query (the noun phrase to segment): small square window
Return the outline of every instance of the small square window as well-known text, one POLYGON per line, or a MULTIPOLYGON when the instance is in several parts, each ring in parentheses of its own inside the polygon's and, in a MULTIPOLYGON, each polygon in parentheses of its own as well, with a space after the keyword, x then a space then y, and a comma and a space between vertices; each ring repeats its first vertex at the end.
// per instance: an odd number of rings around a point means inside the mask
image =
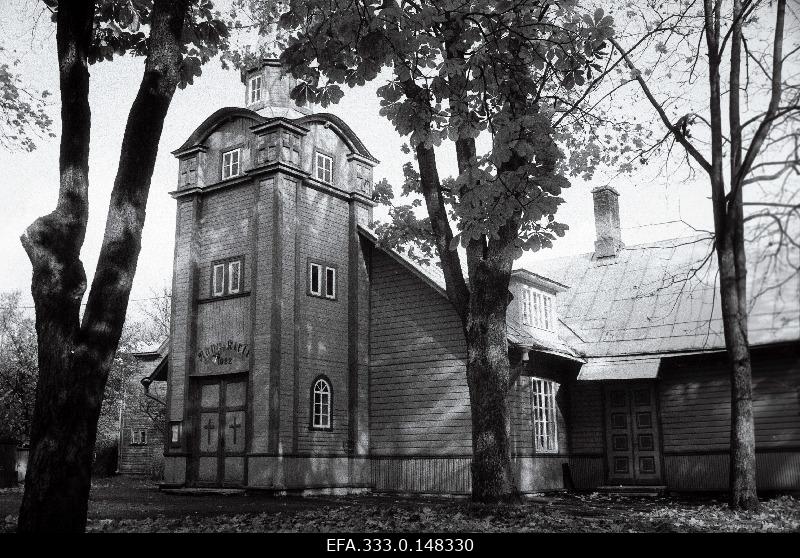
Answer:
POLYGON ((316 153, 316 171, 315 175, 317 179, 329 184, 332 183, 332 159, 331 157, 321 153, 316 153))
POLYGON ((241 260, 234 260, 229 263, 228 268, 228 292, 231 294, 235 294, 240 292, 241 280, 241 260))
POLYGON ((240 159, 241 148, 238 148, 233 150, 223 153, 222 164, 222 178, 223 180, 234 177, 239 175, 241 170, 240 159))
POLYGON ((250 78, 249 83, 250 98, 249 96, 250 105, 261 101, 262 95, 262 77, 259 75, 250 78))
POLYGON ((326 298, 336 298, 336 269, 330 267, 326 267, 325 295, 326 298))
POLYGON ((310 263, 309 268, 309 290, 310 294, 318 296, 321 295, 322 290, 321 287, 321 265, 314 263, 310 263))
POLYGON ((131 434, 131 445, 147 445, 147 431, 139 429, 132 429, 131 434))

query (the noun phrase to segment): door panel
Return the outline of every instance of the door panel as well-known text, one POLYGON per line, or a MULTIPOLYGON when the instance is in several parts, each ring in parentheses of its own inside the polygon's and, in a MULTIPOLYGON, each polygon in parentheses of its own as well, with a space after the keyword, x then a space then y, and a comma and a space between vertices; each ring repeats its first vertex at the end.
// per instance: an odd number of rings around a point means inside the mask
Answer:
POLYGON ((196 380, 193 392, 197 410, 194 417, 194 437, 192 461, 190 468, 190 483, 205 486, 215 485, 238 486, 245 482, 245 455, 247 435, 246 414, 246 380, 235 378, 205 378, 196 380))
POLYGON ((217 410, 213 412, 204 412, 200 414, 199 450, 201 454, 210 453, 217 454, 219 438, 218 432, 219 428, 219 415, 217 410))
POLYGON ((605 403, 608 470, 608 483, 613 484, 657 484, 661 482, 661 467, 659 449, 659 438, 654 385, 643 383, 628 383, 605 385, 605 403))

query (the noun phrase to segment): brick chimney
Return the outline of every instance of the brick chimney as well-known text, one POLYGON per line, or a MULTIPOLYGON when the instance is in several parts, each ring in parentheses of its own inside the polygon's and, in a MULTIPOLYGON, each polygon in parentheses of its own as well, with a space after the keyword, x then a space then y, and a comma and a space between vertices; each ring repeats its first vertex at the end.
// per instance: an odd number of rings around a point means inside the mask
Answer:
POLYGON ((594 202, 594 210, 597 238, 595 242, 595 256, 599 258, 616 256, 624 245, 621 240, 621 235, 618 198, 619 194, 615 189, 609 186, 600 186, 592 190, 594 202))

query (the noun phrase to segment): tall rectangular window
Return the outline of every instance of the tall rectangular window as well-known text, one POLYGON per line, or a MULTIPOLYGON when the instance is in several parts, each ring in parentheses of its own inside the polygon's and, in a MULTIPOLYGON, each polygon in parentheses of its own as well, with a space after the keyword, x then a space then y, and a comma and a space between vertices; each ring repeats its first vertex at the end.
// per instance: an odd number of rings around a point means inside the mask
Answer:
POLYGON ((250 78, 249 82, 250 100, 250 105, 261 101, 262 95, 262 77, 259 75, 250 78))
POLYGON ((222 178, 223 180, 240 175, 241 170, 240 163, 240 155, 241 149, 237 148, 223 153, 222 162, 222 178))
POLYGON ((330 267, 326 267, 325 298, 336 298, 336 270, 330 267))
POLYGON ((524 286, 522 292, 522 318, 523 324, 550 331, 555 331, 555 322, 553 312, 553 299, 552 295, 540 292, 530 287, 524 286))
POLYGON ((212 296, 220 296, 224 295, 225 291, 225 283, 224 279, 225 273, 225 264, 216 264, 213 266, 212 281, 212 296))
POLYGON ((240 292, 241 284, 241 260, 233 260, 228 265, 228 292, 231 294, 235 294, 240 292))
POLYGON ((315 175, 317 179, 329 184, 332 183, 332 158, 329 156, 322 153, 316 153, 316 171, 315 175))
POLYGON ((535 451, 543 453, 554 453, 558 451, 557 430, 556 395, 558 384, 552 381, 536 378, 531 378, 532 383, 531 390, 531 405, 533 417, 535 451))
POLYGON ((321 287, 321 265, 314 263, 310 263, 309 268, 309 290, 310 294, 318 296, 321 295, 322 290, 321 287))

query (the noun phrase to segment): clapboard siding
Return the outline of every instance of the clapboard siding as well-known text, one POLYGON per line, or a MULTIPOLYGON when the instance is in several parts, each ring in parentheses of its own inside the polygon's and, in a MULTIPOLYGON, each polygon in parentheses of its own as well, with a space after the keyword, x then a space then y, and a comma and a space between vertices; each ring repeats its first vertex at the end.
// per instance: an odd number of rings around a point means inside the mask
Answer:
MULTIPOLYGON (((659 389, 664 451, 668 453, 727 450, 729 446, 730 428, 730 386, 724 359, 705 359, 670 360, 663 361, 659 389)), ((786 355, 772 356, 761 351, 753 356, 753 405, 755 420, 756 445, 758 449, 800 447, 800 358, 786 355)))
MULTIPOLYGON (((373 455, 439 455, 471 453, 471 418, 465 374, 465 345, 459 319, 451 304, 437 292, 382 251, 375 249, 371 263, 370 408, 371 451, 373 455)), ((393 478, 397 475, 413 475, 413 464, 395 464, 390 460, 374 469, 379 479, 393 478)), ((381 480, 378 484, 388 490, 397 483, 381 480)))
POLYGON ((571 449, 573 454, 603 454, 605 450, 604 445, 603 418, 603 408, 601 386, 600 382, 575 382, 570 385, 571 403, 570 407, 571 439, 571 449))

